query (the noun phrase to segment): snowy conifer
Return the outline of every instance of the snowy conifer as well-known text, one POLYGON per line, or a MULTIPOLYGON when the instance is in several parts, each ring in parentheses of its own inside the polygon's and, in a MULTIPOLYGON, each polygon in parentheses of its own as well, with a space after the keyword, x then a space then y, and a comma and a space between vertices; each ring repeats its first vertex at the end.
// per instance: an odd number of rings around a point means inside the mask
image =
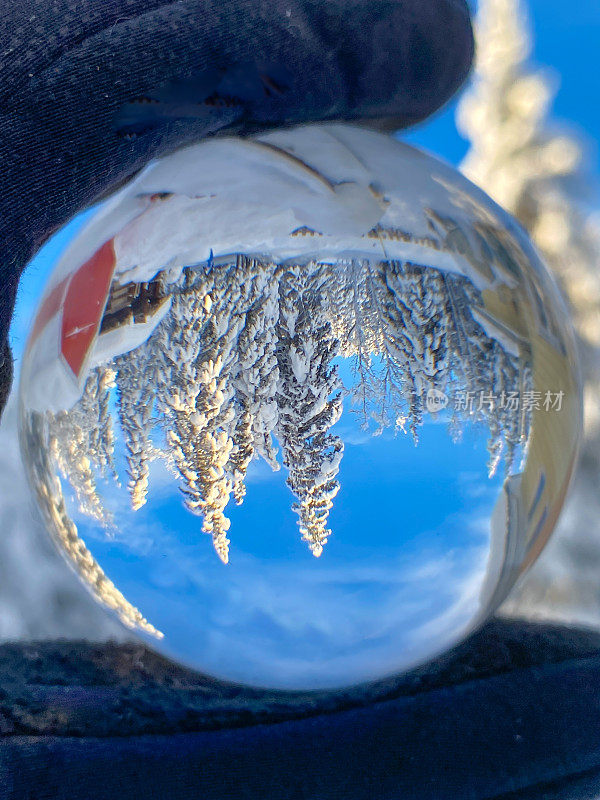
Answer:
POLYGON ((80 511, 110 528, 113 524, 112 515, 104 509, 97 487, 97 478, 114 472, 113 452, 114 446, 112 423, 109 412, 109 395, 115 379, 115 371, 108 367, 101 367, 92 371, 87 379, 80 399, 72 409, 54 414, 48 413, 49 445, 59 469, 71 484, 76 494, 80 511))
POLYGON ((211 265, 206 269, 188 270, 180 294, 174 300, 168 344, 164 354, 173 387, 172 395, 165 398, 167 418, 167 441, 182 479, 182 489, 188 509, 203 517, 203 531, 211 535, 216 550, 222 561, 227 562, 229 542, 226 535, 230 523, 224 512, 233 489, 233 480, 228 467, 234 444, 235 414, 235 392, 233 376, 237 360, 237 343, 249 308, 252 283, 246 258, 238 257, 234 263, 211 265))
POLYGON ((250 297, 251 305, 247 312, 238 343, 238 361, 235 376, 236 399, 238 404, 238 421, 236 427, 234 453, 232 457, 236 474, 236 499, 239 503, 246 492, 242 485, 250 461, 255 453, 260 456, 275 470, 279 470, 273 438, 278 413, 276 397, 279 372, 276 350, 276 326, 279 314, 277 269, 272 265, 253 261, 249 268, 253 276, 254 287, 250 297))
POLYGON ((49 442, 49 449, 60 471, 69 481, 76 495, 80 512, 108 527, 112 525, 112 517, 104 508, 97 489, 96 476, 90 456, 90 431, 78 416, 76 411, 72 410, 70 412, 62 411, 55 414, 48 414, 49 442))
POLYGON ((337 478, 343 451, 343 442, 329 430, 339 420, 342 410, 341 385, 336 366, 332 363, 340 348, 332 333, 331 324, 325 314, 324 271, 313 265, 288 268, 281 277, 278 337, 279 382, 277 396, 279 411, 277 434, 282 448, 283 462, 288 470, 287 484, 297 499, 294 509, 298 515, 300 532, 315 557, 320 556, 331 532, 327 527, 329 513, 340 487, 337 478))
POLYGON ((110 365, 103 365, 93 369, 88 378, 81 398, 78 404, 78 411, 87 422, 89 449, 89 456, 91 460, 100 470, 103 475, 111 474, 115 477, 114 452, 114 435, 110 410, 110 399, 112 390, 115 386, 116 372, 110 365))
POLYGON ((128 485, 133 511, 141 508, 147 501, 149 470, 152 446, 151 441, 153 410, 158 381, 158 359, 155 352, 153 337, 140 347, 115 359, 115 367, 118 373, 118 389, 117 394, 120 425, 124 436, 129 480, 128 485))
MULTIPOLYGON (((140 611, 129 602, 106 575, 80 537, 67 509, 60 480, 54 470, 51 459, 56 456, 57 440, 56 418, 46 417, 47 429, 42 415, 32 411, 24 418, 21 433, 23 444, 29 455, 27 462, 41 509, 54 535, 77 572, 100 601, 115 611, 123 623, 130 628, 141 630, 159 639, 164 635, 150 624, 140 611), (50 445, 48 450, 45 445, 47 440, 50 445)), ((63 416, 60 423, 65 421, 63 416)))

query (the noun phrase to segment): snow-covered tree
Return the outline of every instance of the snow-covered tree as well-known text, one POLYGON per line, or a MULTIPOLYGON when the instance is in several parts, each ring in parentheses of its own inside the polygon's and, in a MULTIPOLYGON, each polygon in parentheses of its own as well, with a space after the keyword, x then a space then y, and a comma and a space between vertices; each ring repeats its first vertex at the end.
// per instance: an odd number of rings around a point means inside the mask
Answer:
POLYGON ((340 418, 342 411, 342 385, 334 362, 340 346, 332 333, 331 324, 326 315, 326 297, 324 285, 328 274, 316 264, 289 267, 282 275, 280 282, 280 308, 277 352, 279 367, 277 398, 279 410, 277 434, 282 450, 284 466, 288 469, 287 484, 297 499, 294 509, 298 515, 300 532, 315 557, 320 556, 331 532, 327 527, 329 513, 340 487, 337 478, 343 451, 342 440, 330 430, 340 418))
POLYGON ((368 429, 373 412, 373 399, 381 399, 380 382, 375 361, 384 351, 384 324, 373 278, 374 271, 368 259, 350 259, 322 265, 321 269, 329 274, 323 286, 327 300, 327 314, 331 323, 333 336, 339 341, 339 356, 351 360, 354 377, 354 384, 351 391, 352 403, 363 420, 363 428, 368 429))
POLYGON ((429 389, 443 387, 447 378, 446 340, 443 307, 444 292, 443 275, 434 269, 395 261, 372 263, 366 261, 352 264, 345 282, 336 273, 334 295, 336 314, 347 316, 346 324, 337 322, 337 329, 344 338, 343 355, 353 359, 356 382, 352 392, 354 406, 358 406, 366 427, 371 419, 377 423, 379 431, 391 426, 403 427, 407 421, 416 440, 418 427, 422 422, 424 397, 429 389))
POLYGON ((118 377, 117 385, 118 413, 121 429, 124 435, 128 473, 128 489, 133 510, 141 508, 147 502, 149 474, 149 464, 152 457, 152 436, 154 402, 159 380, 159 361, 152 338, 133 351, 117 357, 114 362, 118 377))
POLYGON ((382 310, 385 321, 386 350, 394 355, 403 366, 404 394, 407 400, 410 430, 416 442, 418 438, 417 428, 422 424, 425 396, 430 389, 444 389, 446 378, 446 331, 444 310, 441 293, 443 281, 437 270, 407 263, 390 262, 379 264, 379 278, 385 289, 385 297, 382 310))
MULTIPOLYGON (((481 295, 468 278, 421 265, 393 261, 374 263, 364 262, 349 268, 345 281, 337 272, 329 301, 331 312, 336 314, 336 330, 345 337, 343 354, 354 361, 355 384, 352 390, 353 404, 358 407, 366 426, 371 419, 378 424, 377 432, 394 425, 403 429, 407 424, 416 442, 423 419, 425 397, 430 390, 468 393, 473 397, 503 390, 519 390, 523 374, 518 359, 504 351, 500 343, 488 335, 474 316, 474 311, 484 306, 481 295)), ((510 469, 513 454, 522 442, 522 430, 518 424, 518 416, 509 408, 492 407, 488 404, 474 405, 454 415, 450 423, 453 439, 459 438, 464 423, 483 422, 490 428, 490 472, 495 470, 502 454, 508 457, 505 461, 506 469, 510 469)), ((463 241, 457 242, 463 252, 468 248, 463 241)))
MULTIPOLYGON (((165 417, 166 440, 181 478, 181 483, 187 507, 197 514, 204 500, 199 480, 206 482, 210 477, 197 474, 198 461, 204 453, 204 463, 208 466, 208 454, 214 451, 204 439, 204 431, 220 413, 224 399, 219 379, 222 360, 205 359, 205 339, 214 303, 214 275, 201 273, 202 280, 198 281, 198 273, 186 269, 178 292, 174 297, 168 323, 162 331, 163 389, 159 397, 165 417)), ((227 544, 223 532, 215 531, 214 541, 221 551, 219 555, 226 560, 227 544)), ((210 527, 205 523, 203 529, 210 527)), ((218 480, 218 469, 215 476, 218 480)))
POLYGON ((251 302, 253 283, 247 259, 240 256, 234 262, 187 270, 180 292, 175 298, 163 356, 173 393, 164 397, 167 420, 167 441, 182 479, 182 488, 187 509, 203 517, 203 531, 211 535, 216 551, 223 562, 227 563, 229 541, 226 534, 230 524, 224 512, 235 484, 228 467, 234 446, 235 412, 235 391, 233 375, 237 367, 237 345, 251 302))
POLYGON ((112 518, 105 510, 97 490, 96 476, 93 469, 89 455, 89 443, 86 431, 71 418, 68 411, 49 416, 49 425, 51 434, 49 442, 49 448, 61 473, 68 479, 76 495, 80 512, 106 525, 112 525, 112 518))
POLYGON ((237 360, 234 379, 237 421, 234 434, 234 444, 230 466, 233 472, 235 500, 241 504, 246 491, 244 481, 249 464, 255 454, 262 457, 274 470, 279 470, 273 438, 278 413, 276 395, 279 372, 276 350, 276 326, 279 314, 277 269, 272 265, 254 261, 249 267, 248 280, 252 279, 254 286, 250 299, 252 303, 246 314, 243 328, 238 341, 237 360))
POLYGON ((597 563, 589 554, 598 550, 594 522, 600 510, 598 488, 600 477, 600 286, 600 227, 598 213, 598 183, 586 160, 586 146, 569 129, 552 118, 552 105, 557 83, 546 70, 533 67, 529 61, 533 41, 527 19, 527 4, 522 0, 479 0, 476 30, 478 56, 471 91, 466 94, 459 107, 458 125, 470 141, 470 149, 461 169, 522 222, 568 297, 579 341, 585 385, 585 434, 581 464, 571 495, 571 501, 550 544, 508 606, 511 613, 535 612, 552 618, 596 624, 598 618, 597 563))
POLYGON ((472 88, 461 101, 457 117, 458 126, 470 142, 470 149, 461 166, 466 175, 480 185, 501 205, 517 217, 528 231, 562 285, 570 301, 581 346, 586 376, 586 422, 591 450, 595 450, 600 442, 600 313, 600 276, 597 266, 600 255, 600 226, 597 213, 597 181, 592 180, 586 165, 585 148, 569 130, 551 119, 551 108, 556 89, 554 80, 546 70, 532 67, 528 61, 533 46, 524 0, 480 0, 476 24, 478 52, 472 88))
MULTIPOLYGON (((127 627, 143 631, 157 638, 163 638, 163 634, 147 621, 139 610, 130 603, 105 574, 80 537, 78 531, 67 510, 60 480, 54 470, 51 459, 56 456, 56 431, 51 431, 56 419, 32 411, 24 417, 21 433, 21 441, 28 454, 26 461, 42 512, 52 533, 82 579, 101 602, 113 610, 127 627)), ((67 476, 72 484, 71 476, 67 476)))
POLYGON ((111 391, 115 388, 116 371, 109 365, 101 365, 92 371, 86 383, 79 405, 82 414, 89 422, 89 433, 90 457, 94 464, 99 468, 103 475, 111 474, 115 477, 114 452, 114 434, 110 406, 111 391))
POLYGON ((97 477, 114 471, 113 457, 114 441, 108 405, 110 390, 114 386, 115 372, 109 368, 97 368, 89 374, 80 401, 70 410, 47 414, 49 432, 49 447, 60 471, 70 482, 75 492, 80 512, 111 528, 113 523, 112 515, 104 509, 97 487, 97 477))

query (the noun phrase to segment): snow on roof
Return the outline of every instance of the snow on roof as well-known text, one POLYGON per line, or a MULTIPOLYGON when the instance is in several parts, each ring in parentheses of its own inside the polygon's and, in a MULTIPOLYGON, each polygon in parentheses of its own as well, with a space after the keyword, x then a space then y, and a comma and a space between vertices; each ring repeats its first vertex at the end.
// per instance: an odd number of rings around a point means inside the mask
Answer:
POLYGON ((482 275, 462 254, 429 246, 432 236, 427 217, 427 208, 453 218, 467 233, 472 225, 473 209, 461 208, 447 188, 450 183, 488 208, 494 204, 449 165, 387 136, 355 126, 330 124, 302 126, 270 132, 253 138, 217 137, 189 146, 151 164, 110 200, 75 240, 61 260, 53 279, 54 283, 114 235, 118 269, 123 281, 150 281, 160 269, 170 266, 175 276, 183 266, 205 262, 212 251, 215 257, 241 252, 277 262, 297 258, 367 257, 401 259, 467 275, 479 289, 489 286, 489 276, 482 275), (377 226, 410 231, 413 241, 382 239, 365 235, 377 226), (298 235, 304 229, 317 235, 298 235))

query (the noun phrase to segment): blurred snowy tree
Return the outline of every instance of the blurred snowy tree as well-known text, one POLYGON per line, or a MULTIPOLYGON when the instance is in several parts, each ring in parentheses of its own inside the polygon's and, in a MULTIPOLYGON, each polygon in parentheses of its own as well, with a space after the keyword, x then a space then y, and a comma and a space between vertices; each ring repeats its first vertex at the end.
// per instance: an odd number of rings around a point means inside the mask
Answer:
POLYGON ((157 383, 157 357, 151 344, 147 342, 134 351, 118 356, 114 363, 118 376, 117 385, 118 413, 120 425, 124 436, 129 479, 128 484, 132 507, 136 511, 147 502, 151 445, 152 415, 157 383))
POLYGON ((551 617, 600 623, 600 594, 596 573, 600 567, 599 498, 600 465, 600 227, 597 206, 597 185, 586 162, 585 147, 570 131, 552 121, 551 110, 556 84, 549 72, 531 67, 528 61, 532 48, 525 3, 518 0, 480 0, 476 26, 478 53, 472 89, 462 99, 457 114, 457 125, 472 145, 461 167, 465 174, 520 220, 554 272, 571 307, 582 356, 585 385, 585 437, 582 463, 565 514, 551 542, 524 585, 507 606, 512 612, 544 614, 551 617))
POLYGON ((49 415, 49 447, 62 474, 68 478, 75 492, 81 512, 110 528, 113 523, 112 515, 104 509, 97 487, 97 476, 106 475, 109 470, 114 473, 112 421, 108 413, 108 401, 110 390, 114 387, 115 371, 108 366, 92 370, 87 380, 80 400, 70 412, 62 411, 54 415, 49 415))
POLYGON ((457 115, 457 126, 469 140, 471 147, 461 166, 462 171, 524 225, 559 280, 572 306, 578 332, 582 341, 589 390, 586 405, 588 434, 600 435, 600 410, 597 391, 600 384, 600 273, 598 269, 600 254, 600 227, 598 215, 589 209, 590 184, 595 183, 586 168, 583 145, 571 134, 555 124, 550 117, 554 81, 546 71, 530 68, 527 60, 532 48, 524 4, 519 0, 480 0, 476 29, 478 53, 473 86, 460 103, 457 115))

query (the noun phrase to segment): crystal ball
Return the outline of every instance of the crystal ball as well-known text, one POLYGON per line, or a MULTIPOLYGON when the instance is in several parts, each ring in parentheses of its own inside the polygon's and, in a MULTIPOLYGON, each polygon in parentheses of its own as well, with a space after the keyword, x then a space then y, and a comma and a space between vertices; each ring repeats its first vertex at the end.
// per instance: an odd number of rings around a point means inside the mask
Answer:
POLYGON ((20 432, 23 455, 37 502, 55 543, 92 594, 157 651, 218 678, 262 687, 308 689, 346 686, 391 675, 431 658, 458 643, 493 613, 548 540, 562 506, 576 456, 581 427, 581 395, 573 337, 564 305, 548 273, 520 226, 453 168, 390 137, 357 126, 330 124, 276 130, 249 138, 215 137, 153 162, 102 206, 62 252, 40 302, 23 360, 20 385, 20 432))

